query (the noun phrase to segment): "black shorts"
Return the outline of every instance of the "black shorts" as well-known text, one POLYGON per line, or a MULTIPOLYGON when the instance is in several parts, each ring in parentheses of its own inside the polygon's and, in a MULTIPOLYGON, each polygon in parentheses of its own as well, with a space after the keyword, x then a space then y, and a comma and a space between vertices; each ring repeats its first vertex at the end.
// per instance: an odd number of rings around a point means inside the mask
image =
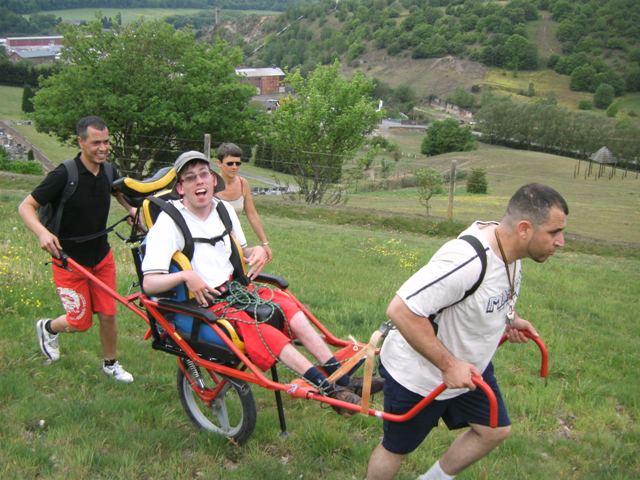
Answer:
MULTIPOLYGON (((435 426, 441 417, 450 430, 467 427, 470 423, 489 426, 489 402, 481 389, 477 389, 450 399, 440 401, 434 400, 423 409, 413 418, 406 422, 383 421, 383 436, 382 444, 385 449, 395 454, 408 454, 417 448, 435 426)), ((384 392, 384 408, 386 413, 404 414, 425 397, 408 390, 394 380, 381 364, 380 369, 381 375, 385 377, 384 392)), ((492 363, 491 362, 481 376, 494 392, 498 405, 498 426, 502 427, 510 425, 508 414, 495 377, 492 363)))

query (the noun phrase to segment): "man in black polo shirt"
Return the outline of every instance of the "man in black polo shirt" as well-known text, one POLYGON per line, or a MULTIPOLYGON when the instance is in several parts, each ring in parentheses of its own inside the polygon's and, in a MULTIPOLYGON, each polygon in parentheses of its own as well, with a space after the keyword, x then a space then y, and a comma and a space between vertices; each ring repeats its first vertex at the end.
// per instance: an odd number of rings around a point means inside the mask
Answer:
MULTIPOLYGON (((86 241, 64 240, 98 233, 105 230, 110 206, 111 184, 104 170, 110 148, 108 127, 99 117, 89 116, 79 120, 76 130, 80 152, 74 159, 78 172, 78 183, 74 192, 65 203, 57 236, 48 230, 39 220, 37 210, 41 206, 49 203, 58 204, 67 183, 67 170, 62 164, 48 174, 44 180, 23 200, 18 210, 23 222, 37 237, 41 248, 57 258, 64 252, 112 288, 116 288, 115 264, 106 234, 86 241)), ((115 300, 99 288, 92 288, 90 282, 80 274, 58 267, 52 266, 54 283, 66 313, 54 319, 42 319, 37 322, 36 329, 40 348, 50 363, 59 359, 58 334, 62 332, 76 332, 85 331, 91 327, 93 313, 97 313, 100 323, 100 336, 104 360, 103 372, 116 380, 128 383, 133 382, 133 376, 122 367, 116 359, 117 332, 115 300)), ((133 209, 120 196, 116 196, 119 202, 133 214, 133 209)), ((114 179, 119 175, 114 171, 114 179)))

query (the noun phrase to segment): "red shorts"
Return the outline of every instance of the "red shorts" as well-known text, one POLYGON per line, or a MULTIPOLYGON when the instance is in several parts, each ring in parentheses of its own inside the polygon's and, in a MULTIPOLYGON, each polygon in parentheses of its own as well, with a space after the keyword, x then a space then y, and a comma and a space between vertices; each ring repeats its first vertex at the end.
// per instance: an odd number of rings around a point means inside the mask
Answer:
MULTIPOLYGON (((244 311, 227 312, 223 316, 230 321, 244 342, 247 355, 254 364, 263 371, 268 369, 275 363, 283 348, 291 341, 291 337, 284 332, 266 323, 258 323, 244 311)), ((280 306, 286 320, 284 330, 289 334, 288 324, 292 318, 300 309, 296 303, 284 292, 264 287, 260 287, 257 292, 260 298, 272 301, 280 306)), ((214 306, 210 309, 218 315, 222 316, 227 302, 223 302, 214 306)), ((253 285, 249 285, 249 290, 254 290, 253 285)))
MULTIPOLYGON (((70 271, 57 266, 54 261, 52 269, 54 283, 63 306, 67 314, 66 319, 69 325, 80 331, 88 330, 92 324, 92 314, 101 313, 107 315, 116 315, 116 302, 114 298, 98 286, 92 285, 91 281, 78 272, 70 271)), ((116 269, 112 251, 110 251, 103 260, 94 267, 84 267, 90 272, 112 289, 116 290, 116 269)))

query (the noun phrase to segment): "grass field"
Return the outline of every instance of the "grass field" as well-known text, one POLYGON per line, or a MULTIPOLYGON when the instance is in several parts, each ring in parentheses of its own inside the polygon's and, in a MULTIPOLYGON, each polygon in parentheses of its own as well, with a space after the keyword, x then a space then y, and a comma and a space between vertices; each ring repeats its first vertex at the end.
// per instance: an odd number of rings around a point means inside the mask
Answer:
MULTIPOLYGON (((551 70, 527 71, 520 71, 515 78, 512 71, 500 69, 489 69, 484 79, 483 84, 495 90, 505 92, 517 96, 520 91, 526 92, 530 83, 534 84, 536 95, 543 98, 550 92, 554 93, 559 105, 575 110, 581 100, 587 100, 592 101, 593 94, 586 92, 577 92, 570 90, 569 85, 570 81, 570 77, 565 75, 561 75, 551 70)), ((524 96, 523 99, 527 100, 524 96)))
POLYGON ((22 88, 2 85, 0 85, 0 98, 2 99, 0 102, 0 119, 11 119, 13 120, 22 119, 24 116, 22 112, 22 88))
MULTIPOLYGON (((178 478, 274 479, 290 478, 363 479, 368 456, 382 434, 379 420, 367 417, 343 418, 314 402, 284 398, 290 437, 280 438, 272 393, 253 387, 258 407, 257 431, 243 448, 195 430, 182 410, 175 390, 175 361, 171 356, 153 350, 142 338, 147 325, 121 308, 119 360, 137 377, 132 385, 116 384, 101 373, 97 330, 61 337, 62 358, 57 364, 44 366, 34 336, 34 319, 59 313, 44 255, 16 216, 16 205, 37 181, 38 177, 0 176, 0 305, 3 311, 0 374, 0 477, 9 478, 85 479, 178 478)), ((494 361, 514 427, 513 436, 494 453, 458 477, 462 480, 501 478, 520 479, 630 480, 640 477, 640 462, 637 456, 640 408, 634 379, 640 366, 636 348, 640 330, 634 307, 640 291, 640 260, 560 252, 543 265, 525 261, 526 278, 519 304, 520 314, 536 323, 550 351, 550 376, 547 383, 536 377, 540 358, 534 345, 501 347, 494 361)), ((383 319, 385 306, 399 285, 435 251, 443 240, 370 228, 326 224, 262 215, 276 257, 269 270, 289 278, 295 293, 336 334, 365 340, 383 319)), ((403 466, 397 480, 414 479, 441 455, 455 435, 440 426, 403 466)), ((135 278, 127 245, 112 237, 119 268, 119 292, 128 293, 135 278)), ((116 205, 113 218, 121 213, 116 205)))
POLYGON ((191 15, 203 11, 199 9, 175 9, 153 8, 136 8, 132 9, 120 8, 79 8, 77 9, 70 9, 52 10, 46 12, 61 18, 65 22, 69 22, 90 21, 95 19, 97 13, 100 12, 100 17, 104 16, 114 18, 119 12, 122 17, 123 24, 128 24, 143 18, 148 20, 157 19, 161 19, 171 15, 179 14, 186 15, 191 15))
MULTIPOLYGON (((622 242, 640 245, 640 179, 637 173, 630 173, 622 180, 620 171, 613 179, 584 178, 585 162, 581 162, 581 174, 574 179, 574 172, 578 164, 577 160, 565 157, 480 144, 478 150, 427 157, 417 154, 423 134, 412 132, 395 132, 385 133, 387 138, 397 143, 407 155, 401 159, 395 171, 399 176, 421 167, 430 167, 444 173, 449 172, 452 159, 456 159, 458 169, 468 173, 473 168, 485 168, 490 189, 487 195, 472 195, 466 194, 464 181, 458 182, 454 202, 454 219, 466 223, 478 218, 487 220, 501 218, 508 198, 520 185, 534 181, 550 184, 565 196, 570 206, 568 233, 603 241, 622 242)), ((425 209, 418 201, 416 189, 401 190, 360 193, 349 196, 347 206, 356 208, 414 214, 425 214, 425 209)), ((448 195, 434 196, 431 201, 431 216, 446 218, 448 209, 448 195)))
MULTIPOLYGON (((80 8, 74 9, 51 10, 46 12, 61 18, 65 22, 92 21, 99 11, 100 17, 104 16, 114 18, 119 12, 122 18, 122 21, 125 25, 144 18, 147 20, 162 19, 174 15, 192 15, 204 12, 202 9, 181 8, 93 8, 80 8)), ((282 12, 278 12, 257 10, 222 10, 223 16, 234 15, 234 16, 249 15, 276 15, 282 12)))

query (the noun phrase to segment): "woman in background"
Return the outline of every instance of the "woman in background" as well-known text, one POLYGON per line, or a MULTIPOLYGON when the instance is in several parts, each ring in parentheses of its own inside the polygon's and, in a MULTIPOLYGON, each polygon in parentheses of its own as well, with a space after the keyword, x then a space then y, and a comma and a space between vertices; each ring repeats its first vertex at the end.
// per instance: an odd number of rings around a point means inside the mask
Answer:
POLYGON ((238 215, 244 211, 251 226, 261 244, 265 249, 267 253, 267 261, 272 261, 272 253, 259 216, 254 204, 251 190, 247 180, 239 175, 239 171, 241 163, 242 150, 236 144, 230 143, 222 143, 218 148, 217 153, 218 165, 220 172, 225 184, 225 189, 217 193, 217 197, 228 202, 232 205, 238 215))

